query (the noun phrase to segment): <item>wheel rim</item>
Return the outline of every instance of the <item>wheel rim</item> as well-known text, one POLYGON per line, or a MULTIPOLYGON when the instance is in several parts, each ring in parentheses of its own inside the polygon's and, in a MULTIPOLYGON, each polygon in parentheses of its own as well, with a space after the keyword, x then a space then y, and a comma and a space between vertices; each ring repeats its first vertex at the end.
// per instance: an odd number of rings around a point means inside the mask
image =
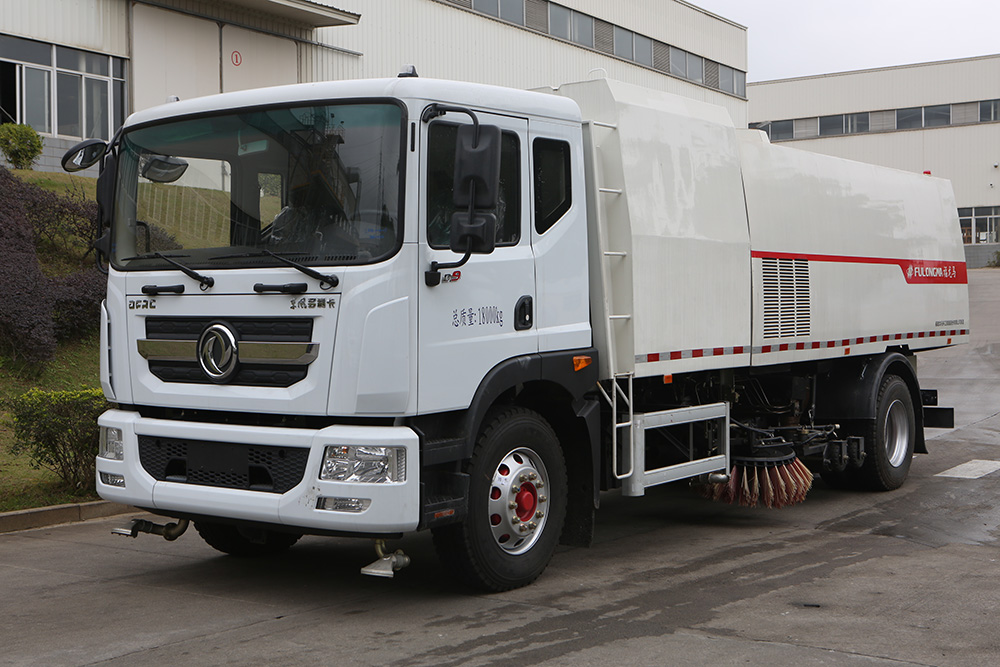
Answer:
POLYGON ((525 553, 535 544, 543 532, 547 517, 547 496, 549 492, 549 478, 539 455, 530 449, 521 447, 513 450, 501 459, 493 474, 488 500, 487 516, 495 542, 505 552, 512 555, 525 553))
POLYGON ((888 409, 885 422, 884 439, 888 460, 891 466, 898 467, 905 461, 909 446, 910 436, 910 426, 905 405, 899 400, 893 400, 888 409))

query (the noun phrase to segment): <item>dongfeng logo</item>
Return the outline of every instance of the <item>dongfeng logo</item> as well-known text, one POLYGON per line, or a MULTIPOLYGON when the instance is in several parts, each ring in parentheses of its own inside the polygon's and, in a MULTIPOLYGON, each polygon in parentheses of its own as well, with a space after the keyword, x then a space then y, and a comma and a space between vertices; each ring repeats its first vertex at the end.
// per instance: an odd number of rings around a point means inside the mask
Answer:
POLYGON ((217 323, 206 328, 202 333, 198 342, 198 361, 204 373, 212 380, 216 382, 225 382, 233 373, 237 367, 238 357, 238 347, 236 337, 232 330, 226 325, 217 323))

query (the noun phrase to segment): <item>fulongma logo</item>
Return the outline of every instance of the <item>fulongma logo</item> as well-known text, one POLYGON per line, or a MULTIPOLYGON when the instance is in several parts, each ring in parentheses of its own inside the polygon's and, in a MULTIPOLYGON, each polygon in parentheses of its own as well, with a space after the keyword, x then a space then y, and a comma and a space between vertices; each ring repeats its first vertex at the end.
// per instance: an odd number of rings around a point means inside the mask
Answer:
POLYGON ((234 373, 238 362, 238 348, 236 336, 230 328, 224 324, 216 323, 206 328, 202 333, 198 342, 198 358, 199 364, 205 374, 212 380, 216 382, 224 382, 234 373))

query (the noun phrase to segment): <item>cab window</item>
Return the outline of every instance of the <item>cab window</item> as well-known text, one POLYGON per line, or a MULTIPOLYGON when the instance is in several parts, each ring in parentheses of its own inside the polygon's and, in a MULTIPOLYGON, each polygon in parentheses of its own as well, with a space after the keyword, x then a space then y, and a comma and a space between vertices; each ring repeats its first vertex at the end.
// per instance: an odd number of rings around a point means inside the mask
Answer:
MULTIPOLYGON (((430 126, 428 138, 429 143, 426 203, 427 237, 430 247, 449 248, 451 218, 456 209, 453 202, 453 188, 455 164, 455 146, 458 126, 450 123, 435 123, 430 126)), ((497 205, 492 211, 497 217, 496 246, 512 246, 518 243, 520 236, 520 213, 521 195, 519 138, 514 132, 502 132, 501 144, 500 186, 497 205)))

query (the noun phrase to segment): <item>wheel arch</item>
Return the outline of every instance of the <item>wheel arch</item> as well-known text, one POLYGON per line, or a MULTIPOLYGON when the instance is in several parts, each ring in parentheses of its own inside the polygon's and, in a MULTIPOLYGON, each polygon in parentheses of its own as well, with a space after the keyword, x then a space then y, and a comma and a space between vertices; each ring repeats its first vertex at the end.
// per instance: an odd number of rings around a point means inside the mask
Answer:
POLYGON ((480 384, 468 408, 459 412, 418 417, 411 421, 424 443, 434 442, 433 448, 425 447, 422 453, 424 465, 446 465, 471 458, 479 434, 495 408, 506 405, 515 405, 533 410, 542 416, 555 431, 566 463, 568 479, 568 510, 561 543, 576 546, 589 546, 593 536, 594 514, 599 500, 600 442, 600 404, 592 394, 598 378, 598 351, 593 348, 525 355, 503 361, 490 370, 480 384), (592 363, 577 370, 574 365, 574 357, 589 356, 592 363))
POLYGON ((915 369, 909 358, 900 351, 889 351, 882 354, 844 362, 835 366, 833 370, 819 377, 817 383, 816 417, 817 421, 832 421, 853 423, 874 421, 876 417, 876 400, 883 378, 887 375, 899 376, 906 384, 913 403, 916 427, 915 452, 927 453, 923 424, 922 403, 919 383, 915 369))

